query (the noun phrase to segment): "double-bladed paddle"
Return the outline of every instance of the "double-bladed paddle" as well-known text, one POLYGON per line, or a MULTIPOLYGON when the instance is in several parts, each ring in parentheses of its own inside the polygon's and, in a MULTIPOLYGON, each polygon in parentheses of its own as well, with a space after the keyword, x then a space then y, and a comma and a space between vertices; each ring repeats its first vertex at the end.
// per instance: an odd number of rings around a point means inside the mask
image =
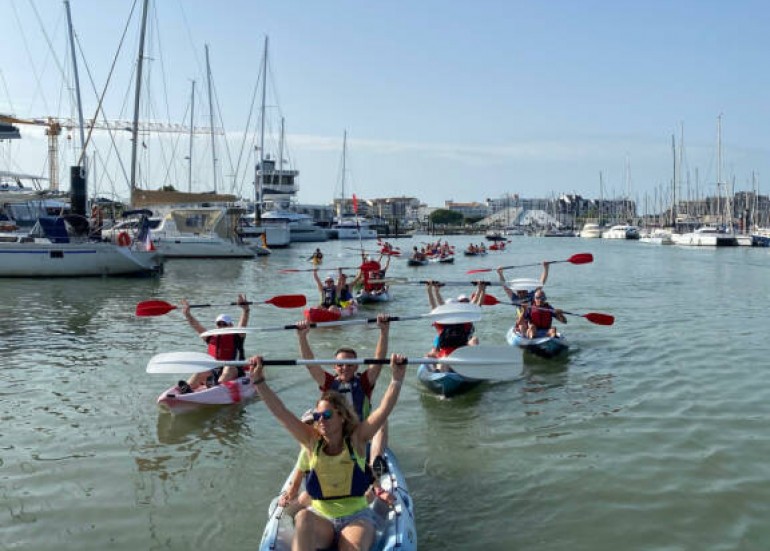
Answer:
MULTIPOLYGON (((578 253, 571 256, 570 258, 565 260, 549 261, 550 264, 557 263, 568 262, 576 265, 589 263, 593 262, 593 255, 590 253, 578 253)), ((475 269, 465 272, 468 274, 484 273, 497 270, 497 268, 485 268, 483 269, 475 269)), ((503 266, 502 269, 512 269, 542 265, 542 263, 534 263, 530 264, 526 264, 514 266, 503 266)))
MULTIPOLYGON (((603 313, 591 312, 584 314, 575 313, 567 311, 561 310, 562 314, 580 317, 582 317, 595 324, 600 325, 609 326, 614 325, 615 317, 611 315, 603 313)), ((527 307, 552 312, 550 313, 555 313, 555 308, 545 308, 532 305, 526 302, 527 307)), ((509 304, 515 306, 522 306, 523 304, 515 302, 509 304)))
MULTIPOLYGON (((181 307, 161 300, 149 300, 138 303, 136 307, 136 315, 141 317, 156 316, 160 316, 181 307)), ((307 302, 305 295, 297 294, 292 295, 279 295, 266 300, 258 301, 248 301, 242 304, 255 305, 266 304, 270 304, 279 308, 297 308, 305 306, 307 302)), ((212 304, 191 304, 189 308, 202 308, 226 306, 240 306, 238 302, 229 302, 231 303, 218 305, 212 304)))
MULTIPOLYGON (((185 374, 209 371, 217 367, 226 365, 233 366, 244 366, 249 365, 249 361, 227 361, 217 360, 205 353, 193 352, 169 352, 155 355, 149 361, 146 369, 146 373, 159 374, 185 374)), ((456 349, 450 356, 442 358, 405 358, 405 364, 447 364, 457 368, 462 366, 483 365, 512 365, 516 363, 515 348, 499 346, 467 346, 456 349)), ((264 359, 262 364, 266 366, 281 365, 334 365, 340 363, 341 359, 264 359)), ((343 363, 360 365, 377 364, 385 365, 390 363, 390 358, 345 358, 343 363)), ((472 373, 472 368, 463 371, 472 373)))
MULTIPOLYGON (((460 304, 453 303, 440 306, 426 314, 410 316, 388 316, 388 322, 427 319, 447 324, 460 323, 473 323, 481 320, 482 314, 480 307, 472 304, 460 304)), ((239 327, 230 327, 210 330, 200 334, 201 339, 217 335, 230 334, 244 334, 297 329, 297 323, 280 326, 259 328, 239 327)), ((308 328, 317 328, 372 324, 378 322, 376 317, 322 322, 308 323, 308 328)))

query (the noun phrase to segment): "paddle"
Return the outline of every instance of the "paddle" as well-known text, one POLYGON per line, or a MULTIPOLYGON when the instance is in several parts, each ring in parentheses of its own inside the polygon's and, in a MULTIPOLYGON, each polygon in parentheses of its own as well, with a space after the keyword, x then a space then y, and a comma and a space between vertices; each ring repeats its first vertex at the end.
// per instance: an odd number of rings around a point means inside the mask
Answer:
MULTIPOLYGON (((452 303, 440 306, 426 314, 410 316, 388 316, 388 322, 430 319, 447 324, 458 323, 479 322, 482 316, 481 310, 477 305, 452 303)), ((261 328, 231 327, 210 330, 200 334, 201 338, 225 334, 244 334, 297 329, 297 324, 289 324, 287 325, 261 328)), ((308 323, 308 328, 318 328, 369 324, 378 322, 376 317, 323 322, 308 323)))
MULTIPOLYGON (((246 366, 250 363, 244 360, 238 361, 229 361, 217 360, 205 353, 193 352, 169 352, 155 355, 148 362, 146 372, 154 374, 184 374, 205 372, 224 365, 235 366, 246 366)), ((510 347, 492 346, 468 346, 456 349, 451 355, 443 358, 405 358, 405 364, 448 364, 454 367, 474 365, 510 365, 515 363, 514 349, 510 347)), ((281 365, 334 365, 340 363, 340 359, 264 359, 262 364, 266 366, 281 365)), ((343 361, 347 364, 364 365, 373 364, 386 365, 390 363, 390 358, 347 358, 343 361)))
MULTIPOLYGON (((317 271, 319 268, 310 268, 308 269, 283 269, 278 272, 280 273, 303 273, 317 271)), ((341 267, 333 267, 325 268, 326 271, 344 270, 350 269, 357 270, 357 267, 347 267, 343 266, 341 267)))
MULTIPOLYGON (((423 285, 432 282, 428 280, 414 280, 406 278, 386 278, 384 279, 371 279, 369 283, 396 284, 423 285)), ((505 285, 501 282, 485 281, 480 281, 476 280, 472 281, 437 281, 433 280, 432 283, 442 286, 466 286, 470 285, 475 286, 480 283, 484 283, 488 286, 500 286, 505 285)))
MULTIPOLYGON (((138 303, 136 307, 136 316, 146 317, 153 316, 161 316, 180 307, 161 300, 149 300, 138 303)), ((279 295, 263 301, 248 301, 244 303, 250 305, 269 304, 281 308, 298 308, 306 305, 307 301, 305 295, 279 295)), ((196 304, 190 305, 190 308, 205 308, 217 306, 235 306, 240 304, 236 302, 232 302, 225 305, 203 304, 196 304)))
MULTIPOLYGON (((552 264, 555 263, 570 262, 568 263, 579 265, 593 262, 593 255, 590 253, 578 253, 573 255, 568 259, 548 262, 552 264)), ((497 268, 486 268, 484 269, 476 269, 467 271, 466 274, 486 273, 497 270, 497 268)), ((527 264, 515 266, 503 266, 502 269, 513 269, 540 265, 543 263, 534 263, 530 264, 527 264)))
MULTIPOLYGON (((575 313, 561 310, 563 314, 585 318, 592 323, 599 325, 609 326, 614 325, 615 317, 609 314, 592 312, 584 314, 575 313)), ((548 311, 554 313, 554 308, 545 308, 534 306, 529 306, 532 308, 548 311)), ((516 303, 511 303, 511 305, 519 306, 522 304, 516 303)))

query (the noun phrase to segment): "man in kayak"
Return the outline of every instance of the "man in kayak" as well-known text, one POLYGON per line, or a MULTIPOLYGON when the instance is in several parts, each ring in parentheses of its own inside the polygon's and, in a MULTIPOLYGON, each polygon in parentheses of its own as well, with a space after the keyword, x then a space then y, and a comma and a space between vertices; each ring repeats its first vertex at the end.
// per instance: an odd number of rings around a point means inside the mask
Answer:
POLYGON ((553 337, 557 336, 557 329, 551 325, 554 317, 563 324, 568 322, 561 309, 554 309, 546 300, 546 296, 542 288, 538 288, 534 295, 533 304, 527 307, 524 316, 528 322, 528 326, 526 335, 528 339, 544 337, 553 337))
MULTIPOLYGON (((475 328, 472 322, 452 324, 445 324, 433 322, 438 334, 434 340, 433 347, 426 357, 444 357, 449 355, 455 350, 463 346, 475 346, 479 344, 479 339, 474 334, 475 328)), ((463 294, 454 299, 444 300, 440 293, 440 283, 431 280, 426 283, 430 307, 434 309, 444 304, 454 303, 471 303, 481 307, 486 293, 486 282, 477 282, 477 290, 470 298, 463 294)), ((450 366, 443 364, 437 364, 434 369, 438 371, 448 372, 452 370, 450 366)))
MULTIPOLYGON (((371 396, 382 368, 381 364, 372 364, 362 373, 358 373, 358 364, 344 364, 345 359, 353 359, 357 357, 356 350, 344 347, 336 350, 335 357, 341 361, 334 366, 334 374, 330 373, 318 365, 307 365, 308 372, 318 385, 321 391, 335 390, 343 394, 361 420, 365 420, 371 409, 371 396)), ((387 444, 387 424, 383 429, 377 432, 372 441, 370 453, 371 464, 376 473, 385 463, 381 456, 387 444)), ((389 319, 387 314, 378 314, 377 325, 380 331, 375 351, 375 358, 384 359, 387 355, 389 340, 389 319)), ((308 340, 308 322, 303 320, 297 323, 297 334, 301 358, 310 360, 315 357, 308 340)))
MULTIPOLYGON (((522 286, 515 289, 515 291, 508 286, 504 274, 504 270, 501 265, 496 271, 502 284, 503 289, 513 304, 517 305, 515 320, 515 331, 522 335, 526 335, 528 322, 524 315, 527 306, 532 303, 536 289, 528 289, 522 286)), ((541 287, 545 285, 548 278, 550 262, 544 260, 543 265, 543 270, 539 279, 541 287)))
POLYGON ((312 262, 313 266, 317 266, 321 264, 323 260, 323 254, 320 249, 321 248, 317 248, 314 253, 313 253, 309 259, 312 262))
MULTIPOLYGON (((235 379, 246 374, 242 367, 230 366, 222 366, 207 372, 194 374, 188 381, 179 381, 178 387, 181 394, 193 392, 199 385, 214 386, 235 379)), ((228 334, 211 336, 204 339, 208 347, 208 353, 217 360, 243 360, 245 356, 243 346, 245 336, 241 334, 228 334)), ((182 302, 182 312, 189 325, 200 335, 208 330, 191 314, 189 302, 184 298, 182 302)), ((239 294, 237 301, 242 310, 238 327, 246 327, 249 319, 249 304, 244 294, 239 294)), ((227 314, 219 314, 215 321, 217 328, 233 327, 233 319, 227 314)))
POLYGON ((387 258, 384 266, 381 264, 383 255, 381 255, 379 260, 375 260, 373 256, 366 257, 362 255, 363 261, 359 268, 359 271, 352 284, 353 286, 362 285, 365 292, 373 294, 378 294, 386 290, 384 284, 380 283, 372 283, 372 280, 380 280, 385 278, 386 272, 389 267, 391 256, 386 254, 387 258))

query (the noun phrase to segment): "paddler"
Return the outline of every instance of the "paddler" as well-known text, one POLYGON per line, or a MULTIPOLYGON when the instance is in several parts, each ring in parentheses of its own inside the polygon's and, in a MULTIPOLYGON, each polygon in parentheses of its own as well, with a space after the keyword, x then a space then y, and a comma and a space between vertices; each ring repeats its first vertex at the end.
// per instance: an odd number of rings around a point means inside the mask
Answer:
POLYGON ((566 324, 567 320, 561 309, 554 309, 546 300, 546 296, 542 288, 538 288, 534 295, 534 303, 526 308, 524 315, 528 322, 528 326, 526 335, 528 339, 557 336, 557 329, 551 325, 554 318, 561 322, 566 324))
MULTIPOLYGON (((320 365, 307 365, 308 372, 315 381, 322 392, 333 390, 343 394, 361 421, 367 418, 371 409, 371 400, 373 391, 382 368, 381 364, 372 364, 362 373, 358 373, 358 364, 346 364, 344 360, 358 357, 356 351, 348 346, 337 349, 334 357, 340 361, 335 365, 333 374, 325 370, 320 365)), ((387 445, 387 424, 375 436, 372 442, 369 458, 373 469, 379 476, 384 464, 382 454, 387 445)), ((378 314, 377 325, 380 330, 374 358, 383 359, 387 357, 389 338, 389 318, 387 314, 378 314)), ((300 354, 303 359, 311 360, 315 357, 308 340, 309 326, 305 320, 296 323, 296 328, 300 354)))
MULTIPOLYGON (((522 335, 527 335, 528 321, 524 315, 526 309, 528 305, 532 304, 536 289, 528 289, 523 286, 517 287, 515 291, 508 286, 504 274, 504 269, 501 265, 496 271, 503 288, 503 289, 513 304, 517 305, 515 317, 515 331, 522 335)), ((547 283, 549 272, 550 261, 543 261, 543 270, 539 279, 540 285, 539 289, 547 283)))
MULTIPOLYGON (((208 387, 215 386, 245 375, 244 368, 237 366, 224 366, 215 368, 210 371, 194 374, 186 381, 180 380, 177 385, 180 394, 192 393, 200 386, 204 384, 208 387)), ((208 353, 217 360, 243 360, 245 356, 243 347, 245 338, 244 334, 225 334, 203 338, 208 347, 208 353)), ((184 298, 181 302, 183 315, 189 324, 199 335, 208 330, 191 314, 189 302, 184 298)), ((237 303, 242 311, 239 322, 237 327, 246 327, 249 319, 249 304, 244 294, 238 294, 237 303)), ((215 318, 216 327, 221 329, 233 326, 233 320, 230 315, 222 313, 215 318)))
MULTIPOLYGON (((475 346, 479 344, 478 337, 474 336, 475 328, 472 322, 449 324, 434 322, 433 325, 439 333, 434 340, 433 347, 426 356, 442 358, 449 355, 455 350, 463 346, 475 346)), ((471 298, 463 294, 454 299, 443 300, 439 289, 441 284, 430 280, 426 285, 430 305, 433 310, 442 304, 461 303, 471 303, 479 306, 483 304, 487 283, 482 281, 477 283, 477 290, 471 298)), ((450 366, 443 364, 435 365, 435 370, 447 372, 452 371, 450 366)))
POLYGON ((344 397, 336 391, 326 391, 316 403, 313 416, 317 421, 315 428, 305 424, 289 410, 266 383, 261 356, 250 357, 253 383, 266 407, 300 444, 310 459, 306 488, 313 500, 312 507, 296 512, 293 549, 324 549, 331 548, 369 550, 374 542, 377 521, 374 511, 369 507, 365 496, 370 480, 365 471, 365 445, 385 423, 396 404, 406 372, 403 356, 392 354, 391 361, 392 378, 377 409, 360 422, 344 397))
POLYGON ((339 300, 340 300, 341 288, 346 283, 341 280, 335 283, 333 272, 329 272, 322 283, 319 277, 317 268, 314 268, 312 273, 320 295, 320 301, 319 308, 327 309, 332 312, 340 313, 339 300))

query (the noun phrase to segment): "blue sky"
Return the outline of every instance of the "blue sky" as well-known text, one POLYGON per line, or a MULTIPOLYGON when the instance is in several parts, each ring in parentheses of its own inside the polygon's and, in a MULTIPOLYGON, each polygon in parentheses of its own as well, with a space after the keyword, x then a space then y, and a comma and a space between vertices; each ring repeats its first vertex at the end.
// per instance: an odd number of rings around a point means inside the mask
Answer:
MULTIPOLYGON (((753 172, 764 194, 770 159, 767 54, 770 50, 769 5, 759 1, 491 1, 244 1, 161 0, 152 8, 149 47, 150 98, 142 118, 185 124, 192 78, 197 80, 196 124, 207 125, 203 49, 209 43, 218 101, 235 164, 260 68, 264 36, 270 39, 269 130, 277 134, 279 114, 285 117, 287 153, 300 174, 300 201, 323 203, 340 194, 342 133, 348 131, 348 189, 361 197, 413 195, 436 207, 446 199, 469 202, 512 192, 531 198, 571 192, 598 198, 601 171, 605 198, 630 195, 641 204, 670 193, 672 174, 671 137, 685 131, 681 193, 716 193, 717 117, 722 114, 722 180, 735 183, 735 190, 750 190, 753 172)), ((65 65, 63 4, 56 0, 1 0, 0 21, 8 21, 0 40, 0 111, 24 117, 72 113, 37 16, 65 65)), ((98 88, 103 87, 133 0, 72 0, 73 23, 98 88)), ((186 190, 186 136, 168 137, 164 155, 149 137, 141 171, 155 188, 165 182, 186 190), (177 154, 169 160, 171 142, 177 143, 177 154)), ((104 104, 109 119, 130 119, 139 15, 135 13, 104 104)), ((45 143, 41 128, 23 127, 24 141, 0 147, 0 169, 44 172, 45 143)), ((205 138, 196 138, 194 189, 211 189, 211 161, 205 138)), ((119 172, 99 167, 94 186, 126 197, 127 185, 119 172)), ((250 196, 250 175, 220 181, 250 196)), ((222 175, 232 174, 222 143, 217 151, 222 175)), ((87 113, 94 112, 94 92, 84 92, 87 113)), ((99 136, 100 151, 107 137, 99 136)))

